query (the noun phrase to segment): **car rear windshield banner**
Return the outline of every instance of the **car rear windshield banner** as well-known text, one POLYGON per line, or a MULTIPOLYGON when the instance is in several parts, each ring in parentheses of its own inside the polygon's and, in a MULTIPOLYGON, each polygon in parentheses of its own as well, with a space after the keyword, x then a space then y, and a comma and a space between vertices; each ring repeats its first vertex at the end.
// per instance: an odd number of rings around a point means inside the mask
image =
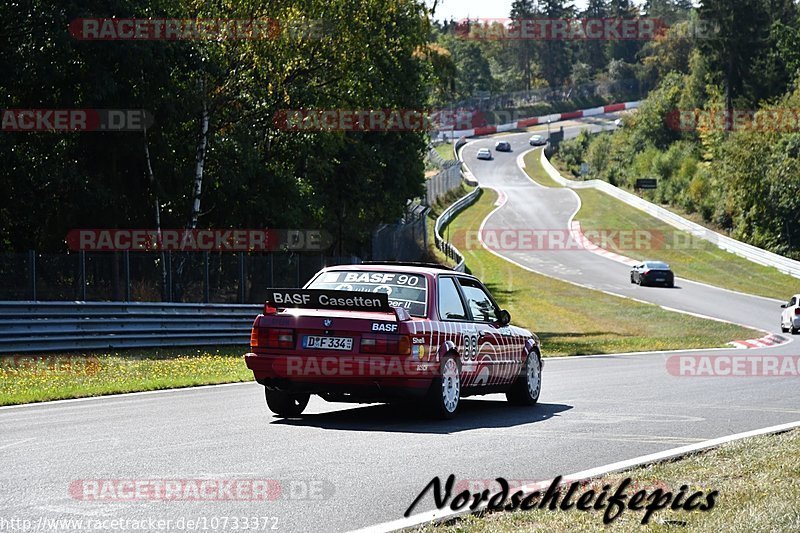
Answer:
POLYGON ((383 312, 391 312, 388 295, 384 293, 370 293, 334 290, 306 289, 276 289, 267 290, 267 303, 276 308, 290 308, 336 310, 383 312))
POLYGON ((329 271, 322 274, 314 279, 308 286, 309 288, 374 294, 381 293, 388 295, 390 307, 403 307, 413 316, 427 316, 427 285, 426 278, 422 275, 399 272, 367 271, 329 271))

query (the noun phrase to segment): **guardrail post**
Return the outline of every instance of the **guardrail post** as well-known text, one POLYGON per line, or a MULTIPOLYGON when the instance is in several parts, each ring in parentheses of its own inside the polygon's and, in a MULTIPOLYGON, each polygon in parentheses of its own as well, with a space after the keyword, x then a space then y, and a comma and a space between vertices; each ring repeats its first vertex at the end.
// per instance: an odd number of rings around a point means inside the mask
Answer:
POLYGON ((204 272, 204 303, 209 303, 210 299, 210 287, 209 264, 209 252, 204 250, 203 254, 204 272))
POLYGON ((129 250, 123 251, 123 255, 124 263, 123 261, 125 284, 125 301, 128 302, 131 300, 131 295, 130 272, 130 261, 129 250))
POLYGON ((166 255, 166 264, 165 266, 167 274, 167 292, 166 297, 168 302, 171 302, 173 299, 172 295, 173 293, 172 280, 173 282, 172 265, 172 252, 168 251, 166 255))
POLYGON ((79 275, 81 287, 80 288, 80 297, 81 301, 86 301, 87 297, 86 284, 87 286, 86 277, 86 266, 85 251, 80 249, 79 254, 79 265, 80 275, 79 275))
POLYGON ((29 283, 30 295, 30 299, 34 301, 36 300, 36 254, 35 250, 29 250, 29 272, 30 276, 29 283))

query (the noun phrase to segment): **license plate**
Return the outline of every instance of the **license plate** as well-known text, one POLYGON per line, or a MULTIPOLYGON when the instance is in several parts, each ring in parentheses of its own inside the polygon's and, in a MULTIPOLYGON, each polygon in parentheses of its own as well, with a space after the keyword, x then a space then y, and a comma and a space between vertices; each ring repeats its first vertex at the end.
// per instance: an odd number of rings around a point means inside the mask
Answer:
POLYGON ((352 350, 353 340, 352 338, 333 337, 309 336, 305 336, 303 340, 303 347, 307 349, 334 350, 338 350, 347 351, 352 350))
POLYGON ((657 278, 656 281, 663 282, 665 281, 665 278, 657 278))

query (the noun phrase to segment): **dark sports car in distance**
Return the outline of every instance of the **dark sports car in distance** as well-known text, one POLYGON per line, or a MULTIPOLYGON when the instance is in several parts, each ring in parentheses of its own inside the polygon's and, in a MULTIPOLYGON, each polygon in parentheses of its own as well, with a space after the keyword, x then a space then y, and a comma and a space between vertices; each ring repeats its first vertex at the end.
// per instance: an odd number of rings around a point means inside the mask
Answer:
POLYGON ((511 152, 512 148, 510 143, 506 141, 500 141, 495 144, 495 150, 499 152, 511 152))
POLYGON ((669 288, 674 287, 674 274, 668 264, 658 261, 648 261, 634 266, 630 274, 630 282, 641 286, 652 285, 662 285, 669 288))

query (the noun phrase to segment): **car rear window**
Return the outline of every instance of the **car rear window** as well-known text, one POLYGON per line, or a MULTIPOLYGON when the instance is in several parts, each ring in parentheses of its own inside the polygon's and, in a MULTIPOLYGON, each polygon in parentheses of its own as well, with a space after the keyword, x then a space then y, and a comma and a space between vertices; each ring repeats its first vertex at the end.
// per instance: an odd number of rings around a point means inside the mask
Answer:
POLYGON ((645 264, 647 265, 646 266, 651 269, 664 270, 668 270, 670 266, 662 262, 649 262, 645 264))
POLYGON ((312 281, 307 288, 377 293, 386 293, 389 297, 390 306, 405 308, 412 316, 427 317, 427 279, 422 275, 398 272, 364 271, 339 271, 325 272, 312 281))

